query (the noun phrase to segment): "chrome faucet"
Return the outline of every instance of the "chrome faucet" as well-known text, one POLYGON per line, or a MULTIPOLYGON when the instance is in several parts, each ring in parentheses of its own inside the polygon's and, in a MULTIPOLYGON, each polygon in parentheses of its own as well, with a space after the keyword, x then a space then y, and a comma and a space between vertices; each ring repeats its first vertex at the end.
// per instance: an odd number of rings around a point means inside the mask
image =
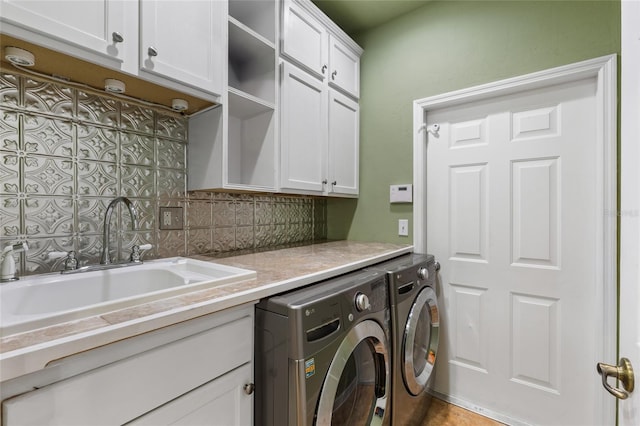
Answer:
POLYGON ((130 200, 126 197, 121 196, 112 200, 108 206, 105 213, 103 229, 103 245, 100 263, 104 265, 108 265, 111 264, 109 239, 110 231, 110 223, 112 212, 115 206, 120 202, 124 203, 127 207, 130 213, 132 230, 135 231, 138 227, 137 211, 130 200))

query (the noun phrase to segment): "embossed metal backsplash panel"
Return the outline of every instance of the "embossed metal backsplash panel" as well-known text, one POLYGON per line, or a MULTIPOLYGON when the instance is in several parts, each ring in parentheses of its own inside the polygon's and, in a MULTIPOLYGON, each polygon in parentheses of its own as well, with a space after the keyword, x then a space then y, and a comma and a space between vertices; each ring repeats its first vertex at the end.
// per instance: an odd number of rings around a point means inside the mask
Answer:
POLYGON ((61 268, 62 259, 49 259, 49 252, 76 250, 82 264, 97 263, 102 247, 103 218, 108 203, 118 195, 127 196, 134 202, 139 214, 139 227, 135 232, 130 230, 130 220, 126 211, 119 211, 112 219, 111 245, 115 259, 126 259, 133 244, 151 243, 153 248, 144 258, 154 258, 259 248, 326 238, 326 200, 307 197, 266 196, 222 193, 186 193, 187 120, 179 115, 154 109, 142 103, 103 96, 68 85, 49 82, 5 72, 0 75, 0 245, 22 241, 28 241, 30 251, 16 256, 20 275, 50 272, 61 268), (160 231, 158 224, 159 206, 183 207, 185 228, 178 231, 160 231))

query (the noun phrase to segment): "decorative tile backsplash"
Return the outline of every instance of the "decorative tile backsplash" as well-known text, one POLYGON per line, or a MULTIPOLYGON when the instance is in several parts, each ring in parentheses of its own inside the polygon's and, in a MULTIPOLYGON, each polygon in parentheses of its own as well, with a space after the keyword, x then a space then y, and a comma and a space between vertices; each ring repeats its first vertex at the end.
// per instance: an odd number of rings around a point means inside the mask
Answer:
POLYGON ((102 234, 104 215, 109 202, 116 196, 129 196, 138 211, 139 228, 132 232, 128 212, 121 205, 112 217, 111 230, 112 257, 118 260, 126 259, 132 245, 150 243, 154 246, 143 258, 154 258, 262 248, 326 238, 326 201, 322 198, 199 192, 187 193, 187 118, 128 100, 114 99, 69 85, 47 82, 27 76, 4 72, 0 76, 0 246, 21 241, 28 241, 30 251, 15 256, 20 275, 50 272, 61 269, 62 259, 49 259, 49 252, 76 250, 81 265, 97 263, 102 249, 102 234), (159 230, 159 206, 183 207, 184 230, 159 230))

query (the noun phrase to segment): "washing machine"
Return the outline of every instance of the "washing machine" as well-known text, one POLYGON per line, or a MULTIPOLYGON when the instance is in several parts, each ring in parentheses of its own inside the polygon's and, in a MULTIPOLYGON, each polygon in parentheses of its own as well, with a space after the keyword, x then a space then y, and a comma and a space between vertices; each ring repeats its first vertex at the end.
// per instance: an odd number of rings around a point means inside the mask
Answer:
POLYGON ((417 425, 421 424, 430 406, 431 398, 428 388, 434 377, 434 369, 437 353, 439 337, 439 314, 435 286, 436 270, 439 266, 432 255, 418 254, 412 253, 374 266, 368 269, 374 271, 383 271, 387 274, 391 315, 392 367, 391 414, 391 425, 397 426, 417 425))
POLYGON ((359 271, 260 301, 256 306, 255 389, 255 424, 272 426, 381 425, 389 421, 388 412, 390 385, 390 314, 385 273, 378 271, 359 271))

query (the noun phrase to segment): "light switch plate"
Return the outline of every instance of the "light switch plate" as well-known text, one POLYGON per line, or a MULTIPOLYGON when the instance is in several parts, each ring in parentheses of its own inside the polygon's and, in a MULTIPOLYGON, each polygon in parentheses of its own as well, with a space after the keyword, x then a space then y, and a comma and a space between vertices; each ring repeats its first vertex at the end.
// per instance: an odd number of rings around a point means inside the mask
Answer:
POLYGON ((159 212, 159 228, 162 230, 181 230, 184 228, 183 211, 183 207, 160 207, 159 212))

